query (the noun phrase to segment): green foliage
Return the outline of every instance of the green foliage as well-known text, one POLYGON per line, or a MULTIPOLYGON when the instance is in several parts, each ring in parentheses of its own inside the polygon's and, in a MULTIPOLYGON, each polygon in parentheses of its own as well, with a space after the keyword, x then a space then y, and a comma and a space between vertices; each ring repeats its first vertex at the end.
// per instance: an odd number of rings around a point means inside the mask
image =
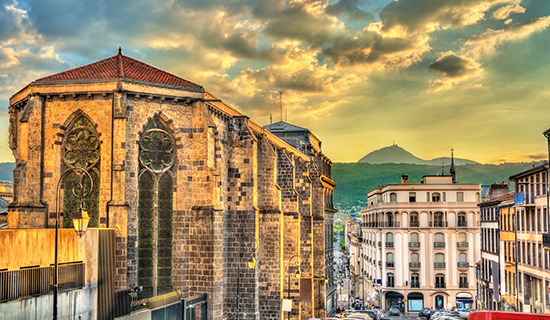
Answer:
MULTIPOLYGON (((400 183, 402 174, 409 175, 409 183, 419 183, 424 175, 434 175, 440 173, 443 168, 440 166, 426 165, 402 164, 335 163, 332 168, 332 178, 338 184, 334 193, 334 201, 340 208, 344 208, 354 206, 365 206, 367 193, 376 187, 394 183, 400 183)), ((499 183, 505 181, 509 176, 526 170, 536 165, 540 165, 542 162, 532 163, 504 163, 499 165, 481 164, 469 164, 461 165, 456 167, 457 177, 458 182, 465 183, 479 183, 483 185, 489 185, 495 182, 499 183)), ((444 172, 449 175, 449 168, 447 165, 444 172)))

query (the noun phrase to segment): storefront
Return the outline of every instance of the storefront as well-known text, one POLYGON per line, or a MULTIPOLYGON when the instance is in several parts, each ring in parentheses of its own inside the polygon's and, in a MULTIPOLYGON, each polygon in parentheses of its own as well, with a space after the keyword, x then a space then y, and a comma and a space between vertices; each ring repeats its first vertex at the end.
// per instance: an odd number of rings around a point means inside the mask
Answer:
POLYGON ((415 312, 419 311, 423 308, 424 308, 423 294, 418 292, 412 292, 407 295, 407 311, 410 312, 415 312))
POLYGON ((474 303, 472 295, 469 293, 460 293, 456 295, 456 299, 455 300, 457 309, 458 308, 474 308, 474 303))

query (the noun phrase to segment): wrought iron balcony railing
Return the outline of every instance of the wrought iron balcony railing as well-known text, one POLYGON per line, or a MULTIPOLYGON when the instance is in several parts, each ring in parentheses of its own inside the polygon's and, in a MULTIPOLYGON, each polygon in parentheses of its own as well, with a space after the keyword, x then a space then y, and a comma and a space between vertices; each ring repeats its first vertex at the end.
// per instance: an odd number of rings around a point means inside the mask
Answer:
POLYGON ((434 262, 434 269, 445 269, 445 262, 434 262))
POLYGON ((409 248, 420 248, 420 242, 409 242, 409 248))

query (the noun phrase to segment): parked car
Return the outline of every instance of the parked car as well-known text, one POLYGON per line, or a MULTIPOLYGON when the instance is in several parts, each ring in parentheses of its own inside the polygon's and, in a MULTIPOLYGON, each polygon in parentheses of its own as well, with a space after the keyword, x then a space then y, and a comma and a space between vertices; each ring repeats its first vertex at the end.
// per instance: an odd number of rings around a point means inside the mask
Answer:
POLYGON ((462 309, 457 309, 458 315, 459 317, 464 319, 468 319, 470 313, 478 310, 469 308, 464 308, 462 309))
POLYGON ((419 316, 422 317, 430 318, 430 317, 435 311, 435 310, 428 308, 424 308, 419 312, 419 316))
POLYGON ((391 316, 399 316, 400 314, 400 312, 398 308, 392 307, 389 311, 388 315, 391 316))
POLYGON ((349 319, 349 320, 353 319, 368 320, 372 320, 371 316, 369 314, 355 313, 354 313, 344 319, 349 319))
POLYGON ((356 313, 354 314, 368 314, 372 319, 376 320, 380 320, 379 316, 378 318, 378 313, 374 310, 356 310, 356 313))
POLYGON ((340 315, 340 319, 343 319, 352 314, 356 312, 358 310, 344 310, 340 315))

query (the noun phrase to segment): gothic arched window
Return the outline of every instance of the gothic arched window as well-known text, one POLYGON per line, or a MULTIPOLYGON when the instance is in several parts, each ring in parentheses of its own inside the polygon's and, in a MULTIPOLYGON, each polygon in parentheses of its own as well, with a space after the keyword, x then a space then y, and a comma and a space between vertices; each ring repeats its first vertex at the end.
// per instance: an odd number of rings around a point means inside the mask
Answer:
POLYGON ((79 204, 79 200, 73 193, 73 188, 81 181, 84 189, 74 191, 89 195, 83 199, 83 206, 90 216, 89 227, 99 227, 99 212, 100 160, 99 137, 95 127, 85 115, 79 115, 69 126, 63 139, 62 148, 62 173, 73 168, 77 168, 84 169, 89 172, 93 180, 93 190, 90 192, 90 181, 79 172, 75 170, 67 175, 63 182, 63 227, 68 228, 73 228, 72 214, 77 211, 79 204))
POLYGON ((173 165, 175 161, 175 142, 173 137, 159 119, 155 117, 145 128, 139 140, 139 194, 138 217, 138 285, 143 286, 143 297, 149 297, 167 293, 172 291, 172 259, 173 247, 172 243, 173 231, 173 194, 174 182, 173 165))

